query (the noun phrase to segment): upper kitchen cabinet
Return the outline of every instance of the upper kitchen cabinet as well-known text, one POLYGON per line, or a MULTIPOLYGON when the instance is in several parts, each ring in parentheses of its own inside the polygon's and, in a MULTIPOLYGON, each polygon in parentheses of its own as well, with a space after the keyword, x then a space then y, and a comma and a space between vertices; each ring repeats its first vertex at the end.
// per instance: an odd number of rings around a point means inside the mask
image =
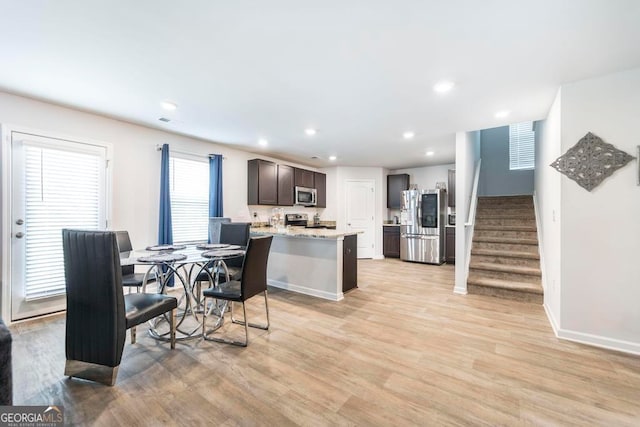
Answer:
POLYGON ((394 209, 401 209, 401 202, 402 192, 409 189, 409 174, 398 174, 394 175, 387 175, 387 208, 394 209))
POLYGON ((248 205, 278 205, 278 165, 272 162, 260 159, 253 159, 248 161, 248 205))
POLYGON ((448 206, 451 207, 455 207, 455 170, 448 170, 448 187, 447 192, 448 206))
POLYGON ((278 201, 278 205, 285 206, 292 206, 294 203, 294 167, 283 165, 278 165, 277 183, 278 191, 277 197, 278 201))
POLYGON ((318 172, 314 172, 314 183, 317 193, 317 207, 322 208, 326 208, 326 175, 318 172))
POLYGON ((303 169, 295 168, 295 186, 305 187, 310 188, 315 188, 314 181, 314 173, 315 172, 303 169))

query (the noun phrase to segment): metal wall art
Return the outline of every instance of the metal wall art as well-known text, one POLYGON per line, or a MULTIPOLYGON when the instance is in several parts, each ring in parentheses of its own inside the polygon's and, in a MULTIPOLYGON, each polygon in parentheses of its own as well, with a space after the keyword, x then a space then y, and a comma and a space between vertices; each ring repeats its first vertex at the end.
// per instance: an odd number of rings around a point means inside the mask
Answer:
POLYGON ((605 179, 618 169, 624 166, 634 158, 634 157, 616 148, 612 145, 605 142, 599 137, 589 131, 578 143, 568 150, 565 154, 561 156, 550 165, 552 167, 576 182, 588 191, 590 191, 597 186, 605 179))

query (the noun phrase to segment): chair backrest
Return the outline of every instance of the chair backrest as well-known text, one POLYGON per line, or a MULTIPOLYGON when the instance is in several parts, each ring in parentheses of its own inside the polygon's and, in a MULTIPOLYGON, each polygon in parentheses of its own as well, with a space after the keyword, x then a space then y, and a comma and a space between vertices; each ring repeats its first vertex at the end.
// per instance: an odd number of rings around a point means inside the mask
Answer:
MULTIPOLYGON (((250 234, 250 223, 220 223, 220 239, 219 243, 224 243, 243 246, 247 246, 250 234)), ((243 259, 239 257, 237 258, 233 258, 226 261, 227 266, 242 268, 243 259)))
POLYGON ((267 263, 273 236, 265 236, 263 237, 255 237, 249 239, 242 269, 241 290, 243 301, 267 289, 267 263))
POLYGON ((126 335, 125 311, 119 250, 115 232, 69 230, 62 230, 67 307, 66 312, 66 355, 68 360, 86 360, 87 356, 96 363, 107 366, 119 366, 126 335))
POLYGON ((209 243, 220 243, 220 232, 222 223, 227 223, 231 222, 231 218, 221 217, 209 217, 209 243))
MULTIPOLYGON (((129 231, 115 231, 119 250, 120 253, 130 253, 133 249, 128 232, 129 231)), ((132 264, 128 266, 122 266, 122 275, 134 274, 134 268, 135 268, 132 264)))

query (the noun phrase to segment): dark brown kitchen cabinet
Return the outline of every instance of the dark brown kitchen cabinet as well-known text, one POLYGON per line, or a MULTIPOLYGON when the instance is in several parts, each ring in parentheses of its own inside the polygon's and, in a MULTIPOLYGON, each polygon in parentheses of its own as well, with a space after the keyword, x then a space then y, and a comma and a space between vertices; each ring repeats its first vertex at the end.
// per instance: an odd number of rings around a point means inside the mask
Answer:
POLYGON ((318 172, 314 172, 314 185, 317 192, 317 208, 326 208, 326 175, 318 172))
POLYGON ((278 191, 277 195, 278 205, 283 206, 292 206, 294 203, 294 167, 283 165, 278 165, 277 184, 278 191))
POLYGON ((357 287, 357 235, 344 236, 343 247, 343 293, 357 287))
POLYGON ((383 226, 383 254, 385 258, 400 258, 400 226, 395 226, 383 226))
POLYGON ((278 169, 276 164, 272 162, 260 159, 253 159, 248 161, 248 205, 278 205, 278 169))
POLYGON ((445 227, 445 261, 451 264, 455 264, 455 227, 445 227))
POLYGON ((315 172, 303 169, 295 168, 295 186, 298 186, 310 188, 315 188, 314 183, 314 173, 315 172))
POLYGON ((401 202, 402 192, 409 189, 409 174, 397 174, 393 175, 387 175, 387 208, 394 209, 401 209, 401 202))
POLYGON ((451 207, 455 207, 455 170, 448 170, 448 183, 447 194, 448 206, 451 207))

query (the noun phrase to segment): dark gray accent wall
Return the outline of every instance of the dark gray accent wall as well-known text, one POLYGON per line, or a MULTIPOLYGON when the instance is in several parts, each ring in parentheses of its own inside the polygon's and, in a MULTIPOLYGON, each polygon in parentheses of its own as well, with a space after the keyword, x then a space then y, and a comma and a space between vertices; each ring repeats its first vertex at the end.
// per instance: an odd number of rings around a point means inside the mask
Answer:
POLYGON ((478 196, 525 195, 529 195, 533 194, 534 188, 534 170, 509 170, 509 126, 482 130, 480 137, 481 142, 480 147, 480 154, 482 159, 479 179, 478 196))

